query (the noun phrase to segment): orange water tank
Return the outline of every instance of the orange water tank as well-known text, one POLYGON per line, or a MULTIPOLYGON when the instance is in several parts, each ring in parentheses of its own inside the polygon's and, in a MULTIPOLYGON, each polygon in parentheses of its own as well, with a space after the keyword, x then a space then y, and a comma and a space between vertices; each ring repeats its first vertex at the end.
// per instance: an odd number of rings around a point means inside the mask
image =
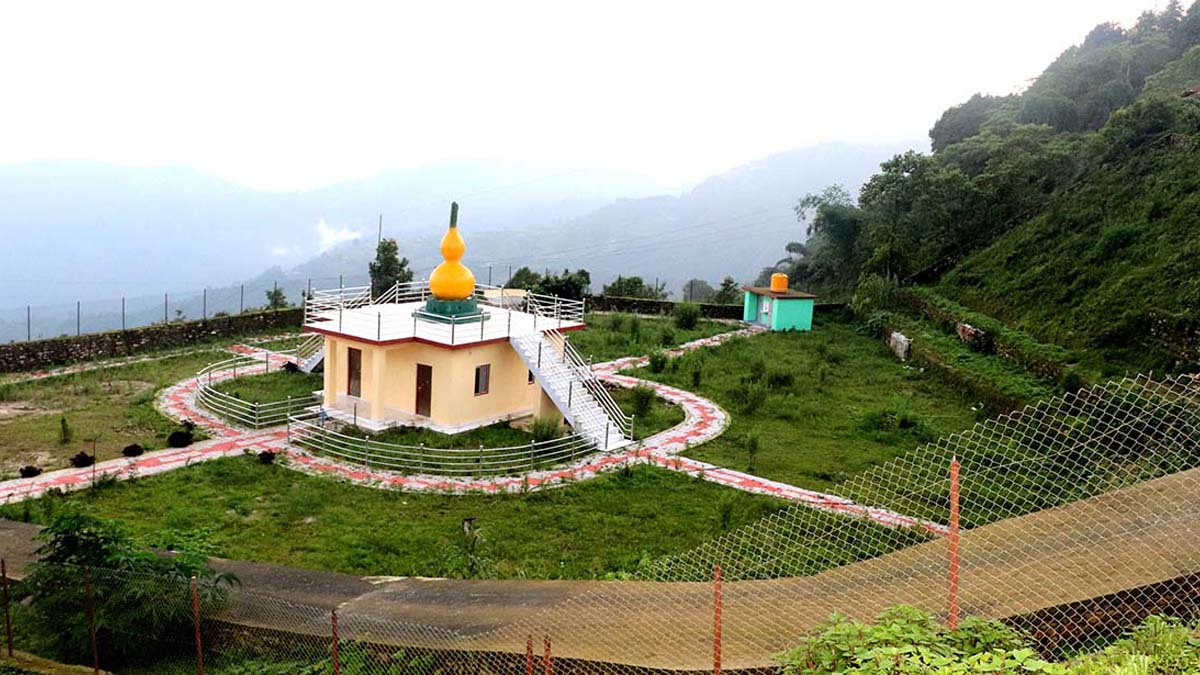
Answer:
POLYGON ((775 273, 771 275, 770 282, 770 290, 773 292, 786 292, 788 289, 788 278, 787 274, 781 273, 775 273))

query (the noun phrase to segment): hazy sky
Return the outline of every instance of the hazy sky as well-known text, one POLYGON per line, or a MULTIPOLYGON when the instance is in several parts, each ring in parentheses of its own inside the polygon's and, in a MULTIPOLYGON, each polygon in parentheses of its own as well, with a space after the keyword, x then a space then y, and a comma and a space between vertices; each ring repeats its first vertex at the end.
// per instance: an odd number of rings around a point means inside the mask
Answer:
POLYGON ((1165 4, 1160 0, 932 0, 748 2, 526 2, 302 3, 230 2, 4 2, 0 17, 0 163, 80 158, 136 165, 185 164, 256 188, 295 189, 448 159, 500 158, 568 165, 600 165, 639 171, 672 183, 691 181, 771 152, 827 140, 874 141, 921 138, 942 110, 980 90, 1001 94, 1019 89, 1061 51, 1103 20, 1130 22, 1143 10, 1165 4))

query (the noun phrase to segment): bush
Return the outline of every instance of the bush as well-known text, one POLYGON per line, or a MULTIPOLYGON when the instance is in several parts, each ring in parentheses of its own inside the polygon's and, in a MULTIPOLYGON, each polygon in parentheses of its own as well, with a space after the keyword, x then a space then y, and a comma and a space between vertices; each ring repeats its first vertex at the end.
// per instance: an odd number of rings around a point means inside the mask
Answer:
POLYGON ((669 328, 664 328, 659 337, 659 344, 663 347, 673 347, 676 343, 676 338, 674 332, 669 328))
POLYGON ((756 470, 756 466, 759 448, 759 437, 755 434, 748 434, 743 440, 743 445, 747 455, 748 467, 747 471, 754 473, 756 470))
POLYGON ((610 332, 617 333, 624 331, 626 317, 623 314, 614 312, 608 316, 608 328, 610 332))
POLYGON ((127 446, 122 450, 122 455, 126 457, 136 457, 142 455, 146 450, 139 444, 135 443, 127 446))
POLYGON ((534 418, 530 424, 529 430, 535 442, 539 443, 553 440, 559 438, 561 434, 561 426, 558 419, 552 416, 539 416, 534 418))
POLYGON ((190 446, 194 441, 194 436, 192 430, 179 430, 171 432, 168 436, 167 441, 168 446, 172 448, 182 448, 190 446))
POLYGON ((16 395, 14 386, 7 384, 0 385, 0 402, 5 401, 10 401, 15 400, 16 395))
POLYGON ((754 414, 766 401, 768 394, 768 389, 760 382, 742 382, 731 389, 728 395, 738 412, 748 415, 754 414))
POLYGON ((299 367, 297 363, 293 361, 288 361, 284 363, 282 368, 284 372, 290 373, 294 373, 299 372, 299 367))
POLYGON ((1060 387, 1064 393, 1076 393, 1082 388, 1084 383, 1079 373, 1073 370, 1067 370, 1063 375, 1060 381, 1060 387))
POLYGON ((664 371, 668 361, 667 355, 661 351, 656 351, 649 356, 648 363, 649 370, 653 373, 660 373, 664 371))
POLYGON ((18 473, 21 478, 31 478, 39 475, 44 471, 39 467, 31 465, 22 466, 18 471, 18 473))
POLYGON ((639 385, 632 390, 632 410, 634 415, 644 418, 649 412, 656 394, 652 388, 643 385, 639 385))
POLYGON ((263 450, 257 454, 257 459, 260 464, 265 465, 269 465, 274 464, 278 453, 268 450, 263 450))
POLYGON ((71 428, 66 418, 62 417, 60 420, 59 437, 58 439, 60 444, 64 445, 69 444, 72 440, 73 436, 71 428))
POLYGON ((774 390, 791 388, 794 383, 794 374, 787 372, 781 372, 777 371, 768 373, 767 378, 767 384, 768 388, 774 390))
POLYGON ((873 274, 865 276, 859 280, 850 303, 851 308, 855 315, 861 318, 866 317, 877 311, 894 309, 896 302, 897 285, 895 281, 873 274))
POLYGON ((95 463, 95 457, 83 451, 81 451, 70 458, 69 462, 72 467, 79 468, 89 467, 95 463))
POLYGON ((692 388, 695 390, 700 388, 702 381, 702 366, 697 363, 691 373, 692 388))
POLYGON ((748 373, 749 379, 753 381, 761 381, 765 376, 767 372, 767 364, 761 359, 757 359, 750 363, 748 373))
POLYGON ((673 316, 676 327, 682 330, 692 330, 698 325, 701 315, 701 311, 699 305, 695 303, 677 303, 673 310, 673 316))

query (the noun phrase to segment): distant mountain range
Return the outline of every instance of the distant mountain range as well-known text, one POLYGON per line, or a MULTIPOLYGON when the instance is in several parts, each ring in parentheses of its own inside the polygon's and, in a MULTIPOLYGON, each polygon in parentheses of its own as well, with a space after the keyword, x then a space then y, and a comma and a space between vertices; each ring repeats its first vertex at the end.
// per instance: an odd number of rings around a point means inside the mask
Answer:
POLYGON ((641 175, 590 168, 537 166, 499 162, 449 162, 301 192, 277 193, 252 190, 184 167, 141 169, 82 162, 57 162, 0 166, 0 287, 0 342, 26 337, 26 305, 34 305, 33 338, 76 332, 76 301, 83 301, 80 331, 120 328, 120 298, 127 297, 126 325, 138 325, 177 316, 189 317, 263 304, 263 290, 279 282, 294 301, 311 277, 314 286, 336 286, 339 274, 349 283, 364 283, 367 261, 373 257, 379 214, 383 215, 383 236, 395 237, 420 278, 439 262, 437 247, 452 199, 461 203, 460 223, 468 243, 467 260, 481 281, 504 282, 510 268, 589 269, 595 290, 620 273, 662 279, 675 294, 689 278, 749 280, 790 241, 804 238, 791 207, 801 195, 835 182, 854 190, 889 156, 924 142, 871 146, 832 143, 779 153, 712 177, 680 193, 641 175))

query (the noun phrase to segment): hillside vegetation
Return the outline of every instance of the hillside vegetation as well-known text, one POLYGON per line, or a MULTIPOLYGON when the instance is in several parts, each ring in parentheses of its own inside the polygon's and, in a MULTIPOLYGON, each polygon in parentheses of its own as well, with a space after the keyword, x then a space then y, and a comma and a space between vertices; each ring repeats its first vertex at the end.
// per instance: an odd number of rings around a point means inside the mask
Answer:
MULTIPOLYGON (((1037 339, 1084 351, 1097 349, 1129 368, 1179 368, 1196 356, 1195 337, 1200 334, 1200 179, 1200 96, 1182 94, 1200 84, 1200 1, 1185 11, 1174 1, 1161 12, 1145 12, 1130 29, 1103 23, 1054 61, 1023 94, 1002 97, 978 95, 944 113, 930 131, 933 153, 905 153, 885 162, 855 197, 836 186, 803 198, 795 210, 807 223, 808 241, 788 245, 788 257, 772 268, 789 272, 797 286, 852 293, 864 277, 880 277, 890 283, 931 285, 944 298, 996 319, 1037 339)), ((896 308, 860 300, 855 307, 864 315, 896 308)))

